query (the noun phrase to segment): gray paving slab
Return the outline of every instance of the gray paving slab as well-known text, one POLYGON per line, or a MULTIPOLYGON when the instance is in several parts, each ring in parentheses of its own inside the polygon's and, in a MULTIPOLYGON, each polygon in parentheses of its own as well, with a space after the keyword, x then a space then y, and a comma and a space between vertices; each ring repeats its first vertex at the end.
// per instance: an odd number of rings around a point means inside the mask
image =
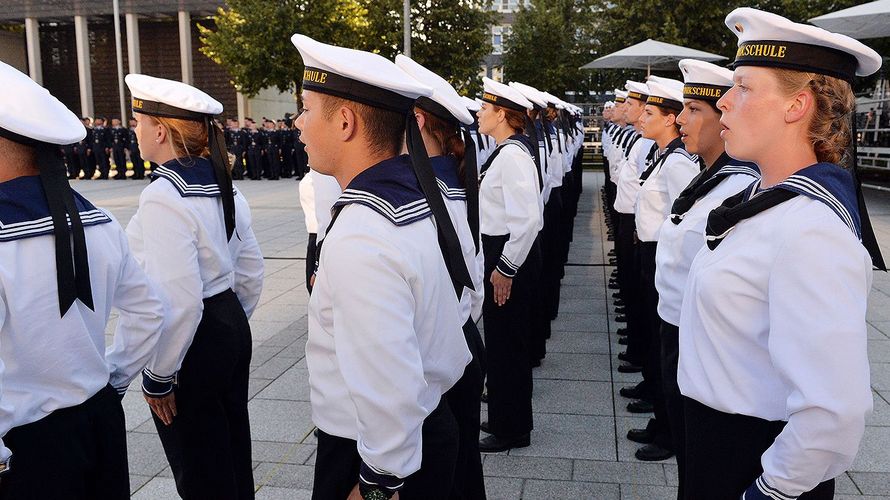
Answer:
POLYGON ((577 482, 527 480, 523 491, 522 498, 548 500, 556 498, 565 499, 584 499, 611 500, 620 498, 619 485, 615 484, 577 482))
MULTIPOLYGON (((628 400, 617 395, 619 387, 639 382, 640 374, 618 374, 616 354, 624 349, 613 332, 624 325, 614 321, 612 291, 605 286, 614 267, 607 265, 607 253, 614 245, 606 241, 599 192, 602 174, 585 174, 584 193, 575 226, 575 235, 563 284, 560 316, 552 325, 553 333, 543 366, 535 370, 535 429, 530 447, 483 457, 487 491, 490 500, 530 498, 629 499, 674 499, 677 476, 676 462, 643 463, 632 456, 638 446, 623 437, 630 428, 645 426, 648 417, 629 414, 625 409, 628 400)), ((294 182, 235 182, 251 204, 255 233, 266 258, 265 288, 251 323, 254 349, 249 394, 258 500, 309 499, 315 448, 308 396, 308 375, 304 358, 308 296, 304 281, 306 233, 294 182)), ((848 474, 837 479, 837 499, 890 498, 890 356, 890 275, 876 272, 868 312, 868 344, 875 403, 860 453, 848 474)), ((178 498, 160 443, 137 384, 132 385, 124 400, 128 435, 132 498, 162 500, 178 498)), ((82 181, 73 185, 98 205, 109 209, 124 226, 134 212, 144 182, 82 181)), ((890 194, 865 191, 875 228, 885 254, 890 256, 890 194)), ((105 331, 109 340, 114 326, 113 320, 105 331)))

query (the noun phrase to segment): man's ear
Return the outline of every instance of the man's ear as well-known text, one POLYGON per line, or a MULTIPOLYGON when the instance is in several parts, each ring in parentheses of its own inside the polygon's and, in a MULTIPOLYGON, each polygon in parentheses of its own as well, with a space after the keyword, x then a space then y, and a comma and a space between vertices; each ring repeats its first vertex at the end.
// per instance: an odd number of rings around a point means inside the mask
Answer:
POLYGON ((342 105, 334 116, 339 122, 337 128, 341 141, 346 142, 354 139, 358 135, 359 123, 358 115, 349 107, 342 105))

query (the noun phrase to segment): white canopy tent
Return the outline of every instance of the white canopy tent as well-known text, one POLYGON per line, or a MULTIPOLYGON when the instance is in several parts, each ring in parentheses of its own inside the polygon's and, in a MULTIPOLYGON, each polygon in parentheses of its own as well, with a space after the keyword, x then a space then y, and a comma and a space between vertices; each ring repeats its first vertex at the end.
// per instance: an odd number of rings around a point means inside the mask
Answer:
POLYGON ((844 34, 857 39, 877 38, 890 36, 890 0, 878 0, 809 19, 812 24, 833 32, 844 34))
POLYGON ((678 70, 678 60, 690 58, 711 62, 726 60, 723 56, 650 39, 647 40, 599 58, 581 67, 580 69, 646 69, 648 74, 653 70, 678 70))

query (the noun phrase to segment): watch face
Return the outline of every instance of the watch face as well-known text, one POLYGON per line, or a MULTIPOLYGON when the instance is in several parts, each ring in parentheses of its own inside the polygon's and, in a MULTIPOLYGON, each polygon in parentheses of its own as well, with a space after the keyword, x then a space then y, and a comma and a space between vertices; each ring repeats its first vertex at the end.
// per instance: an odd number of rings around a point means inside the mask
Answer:
POLYGON ((391 496, 378 488, 374 488, 369 490, 362 494, 363 500, 390 500, 391 496))

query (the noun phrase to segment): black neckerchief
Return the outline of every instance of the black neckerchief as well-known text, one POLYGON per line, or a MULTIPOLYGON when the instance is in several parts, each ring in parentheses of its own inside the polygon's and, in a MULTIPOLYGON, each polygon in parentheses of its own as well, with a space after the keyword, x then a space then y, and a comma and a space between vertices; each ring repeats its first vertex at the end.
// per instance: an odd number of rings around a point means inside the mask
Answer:
POLYGON ((759 169, 753 164, 734 160, 724 152, 711 167, 701 171, 680 194, 672 206, 670 220, 675 224, 679 224, 695 203, 719 185, 726 176, 738 173, 749 173, 755 177, 759 175, 759 169))
POLYGON ((664 152, 659 155, 656 152, 656 158, 646 170, 640 175, 640 184, 642 185, 660 165, 662 165, 668 156, 673 153, 677 149, 683 149, 684 145, 679 136, 669 143, 664 152))

